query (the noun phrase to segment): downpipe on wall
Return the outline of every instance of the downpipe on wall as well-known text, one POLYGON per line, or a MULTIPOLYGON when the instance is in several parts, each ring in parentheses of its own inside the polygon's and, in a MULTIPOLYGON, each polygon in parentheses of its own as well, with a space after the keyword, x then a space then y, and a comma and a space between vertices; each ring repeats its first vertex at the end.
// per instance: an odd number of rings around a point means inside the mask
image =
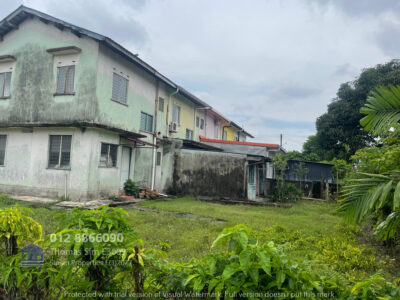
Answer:
MULTIPOLYGON (((158 116, 159 96, 159 82, 157 79, 156 86, 156 90, 155 109, 155 114, 153 138, 153 145, 156 145, 157 141, 157 122, 158 116)), ((151 185, 151 190, 154 190, 155 186, 155 180, 156 160, 156 148, 157 147, 153 146, 152 161, 152 166, 151 185)))

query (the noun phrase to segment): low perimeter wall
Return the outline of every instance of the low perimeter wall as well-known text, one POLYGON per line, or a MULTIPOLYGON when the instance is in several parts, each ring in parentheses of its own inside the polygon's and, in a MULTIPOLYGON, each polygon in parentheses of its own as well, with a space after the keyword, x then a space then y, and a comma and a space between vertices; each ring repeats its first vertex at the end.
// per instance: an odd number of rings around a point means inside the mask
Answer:
POLYGON ((199 196, 204 196, 216 198, 242 199, 246 198, 246 174, 247 160, 245 155, 197 150, 180 149, 176 149, 171 153, 172 171, 172 179, 165 188, 167 194, 199 196))

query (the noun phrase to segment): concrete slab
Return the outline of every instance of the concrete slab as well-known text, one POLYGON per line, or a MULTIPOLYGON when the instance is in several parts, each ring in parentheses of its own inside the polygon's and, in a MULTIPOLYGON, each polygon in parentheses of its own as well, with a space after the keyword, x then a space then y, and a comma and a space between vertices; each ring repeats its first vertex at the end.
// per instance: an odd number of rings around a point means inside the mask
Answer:
POLYGON ((21 196, 11 195, 10 198, 21 201, 29 202, 33 202, 46 204, 50 204, 54 203, 58 201, 58 199, 53 199, 40 197, 26 196, 21 196))

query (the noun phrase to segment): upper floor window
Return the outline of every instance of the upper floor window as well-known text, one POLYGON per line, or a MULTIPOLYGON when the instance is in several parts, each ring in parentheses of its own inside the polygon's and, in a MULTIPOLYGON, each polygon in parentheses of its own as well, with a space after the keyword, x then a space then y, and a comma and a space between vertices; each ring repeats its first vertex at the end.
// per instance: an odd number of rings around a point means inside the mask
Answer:
POLYGON ((160 112, 164 112, 164 98, 160 97, 159 96, 158 108, 160 112))
POLYGON ((70 169, 70 159, 71 145, 72 135, 50 135, 49 155, 49 159, 48 168, 70 169))
POLYGON ((201 118, 200 125, 200 129, 204 129, 204 123, 205 123, 203 118, 202 120, 201 118))
POLYGON ((99 166, 102 167, 106 167, 110 168, 112 167, 116 167, 117 163, 117 157, 118 145, 113 144, 101 143, 101 152, 99 166))
POLYGON ((69 66, 65 66, 59 67, 57 68, 58 72, 57 79, 57 85, 56 94, 73 94, 74 92, 74 83, 75 67, 76 66, 73 65, 69 66))
POLYGON ((186 129, 186 139, 189 140, 193 140, 193 131, 188 129, 186 129))
POLYGON ((196 117, 196 127, 199 127, 200 121, 199 117, 196 117))
POLYGON ((140 129, 148 132, 152 132, 153 130, 153 116, 149 114, 142 112, 141 111, 140 129))
POLYGON ((0 166, 2 166, 4 165, 5 157, 6 144, 7 136, 5 135, 0 135, 0 166))
POLYGON ((11 72, 3 72, 5 73, 0 73, 0 98, 5 98, 10 97, 10 93, 11 77, 11 72))
POLYGON ((175 105, 173 105, 172 120, 174 122, 178 124, 180 124, 180 116, 181 108, 179 106, 175 105))
POLYGON ((127 103, 127 92, 128 80, 121 76, 115 73, 113 73, 113 77, 112 96, 112 100, 114 100, 122 103, 125 104, 127 103))

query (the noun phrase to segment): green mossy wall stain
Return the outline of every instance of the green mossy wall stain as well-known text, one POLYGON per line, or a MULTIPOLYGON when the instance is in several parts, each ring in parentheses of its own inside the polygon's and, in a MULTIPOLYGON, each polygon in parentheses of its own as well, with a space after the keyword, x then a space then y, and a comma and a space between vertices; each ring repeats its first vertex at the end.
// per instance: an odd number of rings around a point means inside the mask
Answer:
POLYGON ((98 106, 95 93, 96 89, 96 75, 95 70, 78 63, 76 67, 74 88, 76 92, 75 96, 53 96, 56 88, 56 77, 53 56, 46 52, 46 47, 29 43, 27 43, 13 54, 17 59, 12 76, 12 83, 11 96, 8 108, 5 112, 0 114, 0 123, 5 124, 48 123, 86 121, 86 122, 95 121, 98 115, 98 106), (56 97, 70 97, 69 102, 56 102, 56 97))

